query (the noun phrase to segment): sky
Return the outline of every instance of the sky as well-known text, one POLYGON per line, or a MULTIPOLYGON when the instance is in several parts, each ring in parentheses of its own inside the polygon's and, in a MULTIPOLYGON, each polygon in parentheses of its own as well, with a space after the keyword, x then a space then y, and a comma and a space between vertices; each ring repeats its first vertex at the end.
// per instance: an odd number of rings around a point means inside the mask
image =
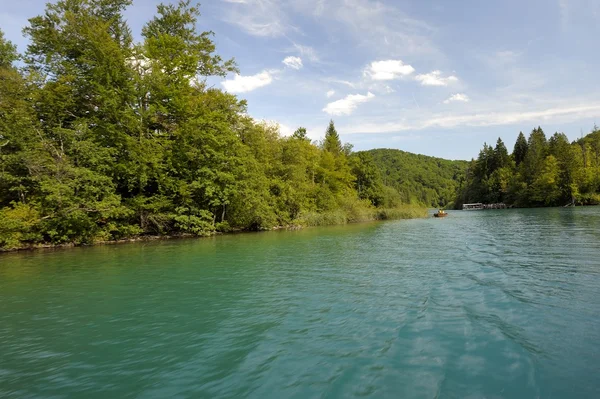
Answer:
MULTIPOLYGON (((353 143, 354 149, 393 148, 451 159, 469 159, 476 157, 484 142, 493 145, 500 136, 511 151, 520 130, 527 134, 540 124, 548 136, 559 130, 573 140, 590 131, 600 118, 600 0, 512 0, 492 1, 470 0, 204 0, 200 6, 199 31, 213 30, 218 53, 224 58, 235 58, 241 74, 208 79, 208 83, 248 100, 248 111, 252 117, 279 123, 282 134, 289 135, 299 126, 305 126, 312 140, 322 138, 329 120, 333 119, 343 141, 353 143)), ((45 0, 0 0, 0 29, 24 52, 28 41, 20 33, 29 18, 43 13, 45 0)), ((152 17, 159 0, 135 0, 125 15, 137 39, 144 23, 152 17)))

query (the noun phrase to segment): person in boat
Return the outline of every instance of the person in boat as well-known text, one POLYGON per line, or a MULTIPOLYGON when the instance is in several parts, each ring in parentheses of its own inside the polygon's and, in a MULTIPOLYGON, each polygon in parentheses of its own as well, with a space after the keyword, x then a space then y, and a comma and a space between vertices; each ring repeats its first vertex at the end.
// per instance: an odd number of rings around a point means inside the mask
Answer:
POLYGON ((438 210, 438 214, 444 214, 445 213, 444 210, 440 209, 438 210))

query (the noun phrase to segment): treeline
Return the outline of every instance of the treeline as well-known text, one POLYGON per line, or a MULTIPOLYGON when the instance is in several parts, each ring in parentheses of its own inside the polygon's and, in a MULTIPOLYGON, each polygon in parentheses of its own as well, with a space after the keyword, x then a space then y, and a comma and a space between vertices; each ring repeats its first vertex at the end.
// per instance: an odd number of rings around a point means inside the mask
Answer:
POLYGON ((40 244, 85 243, 144 235, 182 234, 203 235, 234 229, 261 230, 276 226, 329 224, 377 218, 409 216, 421 210, 403 207, 403 196, 386 184, 369 153, 352 154, 350 145, 343 145, 332 121, 322 142, 312 144, 302 127, 291 137, 281 137, 277 127, 254 121, 246 114, 246 102, 205 84, 205 78, 237 71, 235 62, 217 56, 210 32, 196 32, 198 9, 183 0, 176 5, 159 5, 155 17, 146 23, 141 32, 142 42, 136 43, 122 13, 131 0, 64 0, 48 5, 44 14, 31 19, 24 32, 31 42, 23 55, 0 33, 0 250, 40 244))
POLYGON ((375 164, 381 172, 384 184, 399 192, 401 201, 407 203, 422 204, 431 207, 452 207, 457 191, 463 182, 468 162, 460 160, 455 161, 406 152, 394 149, 375 149, 367 152, 373 157, 375 164))
POLYGON ((470 162, 464 184, 460 187, 456 204, 458 208, 463 203, 481 202, 486 203, 496 203, 503 202, 507 204, 522 207, 554 206, 600 204, 600 130, 595 125, 593 132, 571 143, 564 133, 556 133, 548 139, 540 127, 533 129, 527 140, 521 131, 518 137, 511 155, 500 138, 494 147, 485 144, 477 159, 470 162))

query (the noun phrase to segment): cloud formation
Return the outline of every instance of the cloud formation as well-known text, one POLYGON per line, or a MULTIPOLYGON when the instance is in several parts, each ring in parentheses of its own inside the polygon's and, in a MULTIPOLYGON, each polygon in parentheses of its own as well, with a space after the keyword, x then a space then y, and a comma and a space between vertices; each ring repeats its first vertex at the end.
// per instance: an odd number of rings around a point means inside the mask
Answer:
POLYGON ((228 79, 221 83, 225 89, 227 91, 231 93, 242 93, 249 92, 254 90, 268 85, 272 83, 273 79, 272 75, 268 71, 264 71, 255 75, 247 76, 237 75, 232 79, 228 79))
POLYGON ((537 123, 541 120, 546 121, 554 120, 563 121, 575 120, 579 118, 596 116, 600 110, 600 103, 575 106, 562 106, 533 111, 522 112, 518 111, 502 112, 488 112, 457 115, 439 114, 427 115, 420 119, 412 121, 404 120, 386 123, 371 123, 359 125, 351 125, 343 127, 344 134, 381 134, 412 130, 419 130, 433 128, 480 127, 511 125, 526 122, 537 123))
POLYGON ((376 61, 371 63, 364 71, 364 76, 367 76, 374 80, 392 80, 412 74, 415 70, 411 65, 404 64, 401 60, 384 60, 382 61, 376 61))
POLYGON ((470 99, 466 94, 462 93, 457 93, 455 94, 454 94, 444 101, 444 104, 448 104, 452 102, 468 102, 471 100, 470 99))
POLYGON ((347 86, 352 88, 356 88, 356 84, 346 80, 331 78, 324 78, 323 81, 330 83, 339 84, 347 86))
POLYGON ((309 61, 314 62, 319 62, 319 57, 315 49, 309 46, 297 44, 298 43, 293 43, 293 50, 297 51, 301 56, 307 58, 309 61))
POLYGON ((284 64, 288 67, 297 70, 301 69, 303 66, 302 59, 299 57, 292 56, 288 56, 281 62, 284 64))
POLYGON ((331 97, 335 94, 335 90, 330 90, 328 91, 327 91, 326 95, 329 99, 331 97))
POLYGON ((289 23, 287 16, 282 7, 282 3, 278 0, 221 0, 231 4, 227 6, 227 13, 225 17, 225 21, 237 26, 247 33, 254 36, 269 37, 278 37, 282 36, 289 30, 293 28, 289 23))
POLYGON ((447 77, 443 77, 440 70, 436 70, 426 74, 419 74, 414 78, 424 86, 446 86, 451 83, 459 81, 457 77, 452 75, 447 77))
POLYGON ((356 94, 354 95, 349 95, 342 99, 327 104, 323 111, 330 115, 350 115, 356 108, 360 104, 368 101, 375 97, 375 95, 368 91, 367 95, 356 94))

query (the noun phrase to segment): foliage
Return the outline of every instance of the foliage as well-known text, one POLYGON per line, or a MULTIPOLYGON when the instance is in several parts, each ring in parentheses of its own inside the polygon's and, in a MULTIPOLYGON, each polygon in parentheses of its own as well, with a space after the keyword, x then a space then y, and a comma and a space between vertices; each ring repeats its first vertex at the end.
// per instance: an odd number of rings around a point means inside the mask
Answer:
POLYGON ((519 134, 510 158, 505 157, 500 138, 494 151, 485 144, 477 159, 471 162, 467 173, 465 186, 459 191, 455 206, 459 207, 462 203, 473 202, 495 203, 502 202, 515 206, 557 206, 573 204, 600 204, 600 130, 595 126, 591 133, 571 144, 564 133, 555 133, 548 141, 541 127, 533 129, 527 140, 523 134, 519 134))
POLYGON ((0 30, 0 68, 7 68, 11 66, 19 57, 15 45, 8 41, 4 37, 4 33, 0 30))
POLYGON ((445 207, 454 200, 457 191, 462 183, 467 165, 467 161, 454 161, 422 155, 408 153, 400 150, 388 149, 374 149, 366 152, 373 163, 380 172, 380 182, 372 177, 364 178, 362 174, 358 173, 359 181, 369 193, 374 191, 380 194, 371 194, 374 204, 386 207, 394 207, 401 203, 409 203, 432 207, 445 207), (368 186, 364 186, 364 181, 373 182, 368 186))
POLYGON ((233 60, 224 60, 217 54, 212 32, 198 32, 199 9, 186 0, 158 6, 155 15, 141 28, 141 42, 136 42, 123 13, 132 0, 59 0, 47 5, 44 13, 31 19, 24 31, 31 42, 23 55, 0 33, 0 250, 45 244, 83 244, 142 235, 206 235, 237 230, 260 230, 296 224, 320 225, 414 215, 393 209, 403 206, 402 196, 393 186, 384 184, 379 166, 368 153, 353 154, 351 144, 343 144, 332 120, 321 144, 313 144, 302 127, 290 137, 282 137, 277 126, 256 122, 246 114, 246 102, 218 89, 208 87, 204 80, 209 76, 222 76, 238 70, 233 60), (18 59, 24 60, 21 69, 13 65, 18 59))

